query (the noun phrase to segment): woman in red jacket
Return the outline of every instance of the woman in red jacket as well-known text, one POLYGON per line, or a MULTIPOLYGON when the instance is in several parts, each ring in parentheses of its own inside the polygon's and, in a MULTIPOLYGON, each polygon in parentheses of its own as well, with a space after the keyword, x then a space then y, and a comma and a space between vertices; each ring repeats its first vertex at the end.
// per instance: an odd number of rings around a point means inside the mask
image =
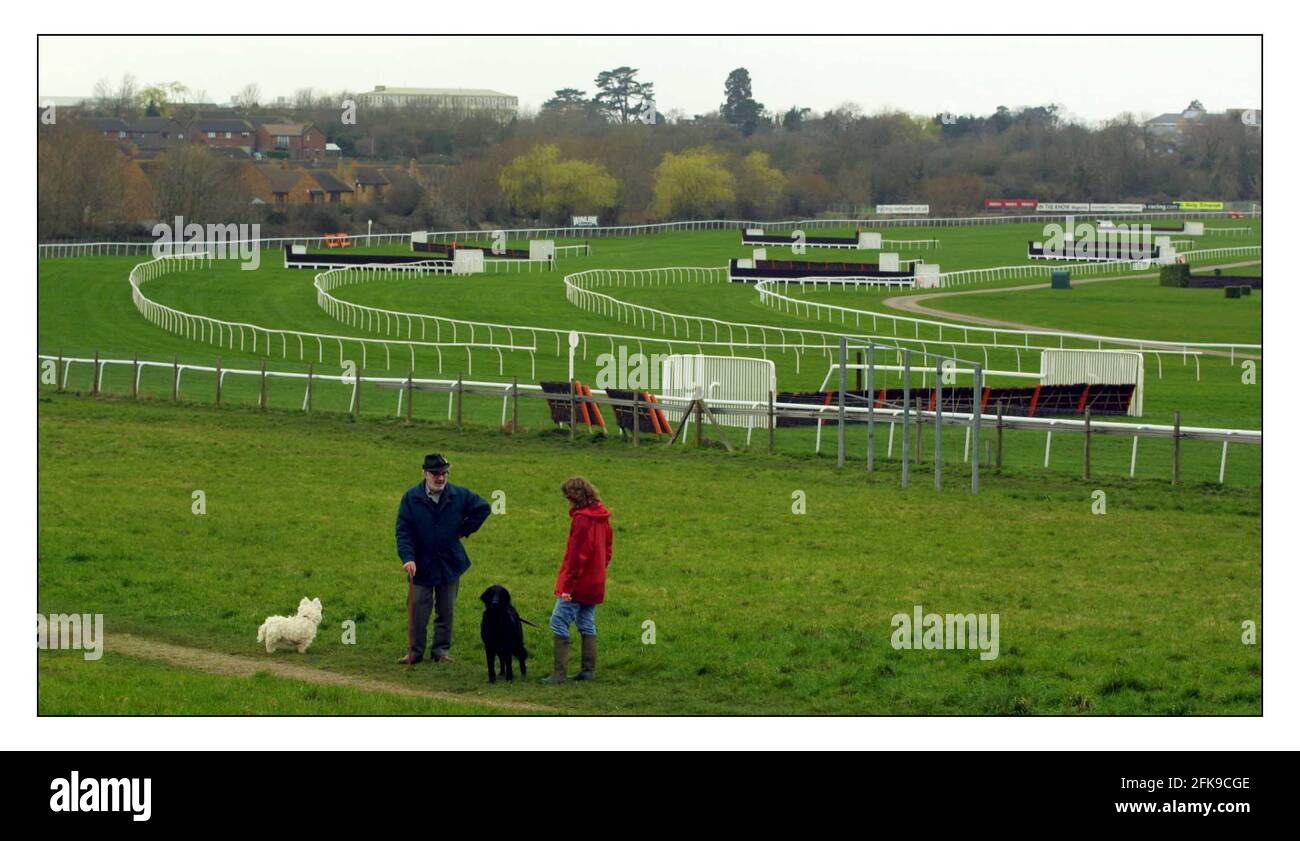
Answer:
POLYGON ((604 601, 606 569, 611 560, 613 538, 609 512, 599 499, 597 489, 584 478, 574 477, 564 482, 561 489, 570 504, 571 525, 564 559, 558 575, 555 590, 557 600, 550 622, 555 638, 553 673, 543 683, 556 684, 565 682, 571 643, 569 626, 576 623, 582 639, 582 668, 575 680, 594 680, 597 655, 595 617, 596 606, 604 601))

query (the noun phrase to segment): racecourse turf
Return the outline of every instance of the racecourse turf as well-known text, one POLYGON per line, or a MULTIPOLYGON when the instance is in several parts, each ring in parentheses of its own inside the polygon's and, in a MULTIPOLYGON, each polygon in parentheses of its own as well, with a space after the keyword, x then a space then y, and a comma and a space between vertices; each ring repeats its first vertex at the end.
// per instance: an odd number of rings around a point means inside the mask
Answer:
MULTIPOLYGON (((170 405, 171 371, 146 369, 139 401, 128 401, 129 367, 106 367, 103 399, 89 400, 90 368, 73 366, 65 396, 40 387, 40 611, 105 613, 108 630, 257 657, 254 630, 265 614, 289 611, 303 594, 323 598, 327 631, 300 661, 341 674, 404 681, 477 699, 507 697, 588 713, 1259 713, 1261 704, 1259 648, 1241 644, 1241 622, 1259 619, 1261 448, 1234 445, 1220 486, 1218 444, 1182 442, 1182 485, 1170 488, 1171 445, 1143 439, 1135 478, 1129 479, 1130 439, 1094 438, 1091 482, 1079 480, 1083 446, 1077 436, 1056 436, 1046 470, 1042 434, 1007 432, 1003 471, 985 468, 980 496, 971 497, 961 429, 944 430, 944 490, 932 490, 932 428, 907 491, 899 489, 898 443, 887 459, 885 429, 878 430, 879 472, 865 472, 866 429, 850 425, 848 468, 834 468, 834 427, 824 428, 818 457, 814 429, 780 429, 769 457, 765 431, 728 433, 739 454, 580 433, 573 444, 550 424, 541 401, 520 401, 521 434, 502 434, 500 398, 467 396, 457 432, 448 395, 417 394, 414 427, 401 425, 393 391, 363 386, 360 423, 347 419, 348 389, 321 382, 305 416, 302 384, 271 380, 268 413, 258 413, 256 377, 228 377, 217 409, 213 374, 185 372, 179 405, 170 405), (485 686, 475 595, 489 583, 506 583, 533 621, 544 622, 566 522, 557 483, 575 472, 590 476, 615 511, 616 557, 602 623, 602 679, 587 687, 485 686), (479 492, 504 491, 507 508, 468 544, 475 561, 461 594, 456 665, 394 672, 402 641, 404 585, 391 546, 392 511, 421 454, 438 449, 456 454, 456 477, 479 492), (970 651, 899 651, 889 646, 890 617, 918 604, 935 611, 1002 615, 1002 653, 989 662, 970 651), (341 643, 337 622, 357 621, 357 645, 341 643), (207 493, 208 514, 190 514, 192 491, 207 493), (108 491, 88 502, 78 489, 86 480, 108 491), (790 512, 796 490, 807 496, 807 514, 790 512), (1093 514, 1095 490, 1106 491, 1106 514, 1093 514), (643 645, 645 621, 654 622, 656 642, 643 645), (100 454, 86 476, 85 451, 100 454)), ((344 287, 335 294, 356 303, 484 321, 662 337, 662 333, 577 310, 563 297, 562 276, 589 267, 719 266, 748 252, 734 230, 592 240, 592 256, 562 259, 557 271, 464 278, 409 278, 344 287)), ((306 370, 295 348, 221 349, 166 333, 143 319, 131 304, 126 275, 145 256, 40 260, 38 349, 44 353, 111 358, 306 370)), ((1069 329, 1176 340, 1258 342, 1261 293, 1237 302, 1158 287, 1154 279, 938 299, 935 308, 1069 329)), ((283 269, 277 252, 264 252, 257 272, 226 263, 160 278, 144 287, 160 303, 213 317, 305 331, 361 335, 316 307, 311 271, 283 269)), ((42 712, 254 712, 230 676, 196 678, 169 703, 120 702, 116 687, 162 679, 128 657, 52 665, 67 652, 42 654, 42 712), (72 675, 90 694, 67 688, 72 675)), ((1188 425, 1259 428, 1262 385, 1244 382, 1238 358, 1191 359, 1147 360, 1145 421, 1168 422, 1176 409, 1188 425)), ((748 284, 601 289, 629 302, 731 321, 862 333, 857 323, 830 325, 762 306, 748 284)), ((951 269, 1023 264, 1024 241, 1042 236, 1038 225, 886 230, 887 239, 940 238, 940 250, 915 253, 951 269)), ((536 354, 449 351, 417 353, 415 375, 502 381, 566 377, 567 359, 543 339, 536 354)), ((288 712, 406 712, 409 700, 360 694, 334 706, 268 688, 288 712)), ((816 390, 829 369, 824 355, 774 353, 780 389, 816 390)), ((884 312, 880 293, 819 293, 815 299, 884 312)), ((382 359, 371 343, 366 375, 406 376, 410 359, 382 359)), ((592 383, 602 345, 580 347, 577 376, 592 383)), ((548 665, 548 635, 530 630, 534 675, 548 665)), ((338 353, 311 360, 316 372, 339 374, 338 353)), ((809 250, 817 259, 862 259, 853 252, 809 250)), ((993 365, 1037 365, 995 350, 993 365)), ((1258 238, 1226 237, 1205 246, 1252 245, 1258 238)))

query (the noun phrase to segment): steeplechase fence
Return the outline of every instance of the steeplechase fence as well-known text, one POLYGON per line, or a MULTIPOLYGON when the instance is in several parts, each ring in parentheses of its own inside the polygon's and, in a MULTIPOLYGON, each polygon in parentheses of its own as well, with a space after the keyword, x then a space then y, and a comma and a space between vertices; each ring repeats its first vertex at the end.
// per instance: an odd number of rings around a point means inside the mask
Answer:
MULTIPOLYGON (((1133 439, 1129 476, 1135 475, 1139 438, 1173 441, 1172 482, 1180 482, 1180 441, 1216 442, 1222 446, 1218 482, 1224 483, 1229 444, 1262 445, 1262 431, 1181 425, 1176 412, 1173 425, 1049 417, 1022 417, 970 407, 966 412, 949 410, 941 392, 946 362, 957 362, 972 373, 972 393, 984 391, 984 373, 981 364, 889 346, 861 345, 843 340, 838 349, 839 388, 820 405, 779 400, 774 386, 765 399, 713 400, 706 394, 658 394, 642 400, 647 393, 633 391, 631 399, 617 398, 600 389, 580 389, 571 381, 568 392, 559 396, 571 405, 602 405, 631 409, 632 424, 619 430, 639 446, 642 426, 636 419, 654 408, 672 411, 683 420, 669 443, 687 443, 689 426, 699 447, 707 418, 726 450, 735 450, 718 420, 725 418, 746 431, 745 446, 750 447, 754 430, 766 430, 768 453, 774 453, 778 428, 800 423, 817 425, 816 448, 820 451, 822 426, 833 426, 837 433, 837 465, 846 464, 846 426, 852 422, 867 428, 867 471, 875 470, 877 458, 876 424, 888 427, 887 458, 893 458, 896 434, 901 446, 901 482, 906 488, 913 468, 920 465, 924 426, 933 429, 932 465, 936 489, 942 486, 944 428, 953 426, 965 431, 962 461, 970 466, 972 493, 980 492, 980 467, 1002 467, 1004 431, 1039 432, 1045 435, 1044 468, 1049 467, 1053 435, 1083 436, 1083 479, 1091 478, 1091 442, 1094 435, 1133 439), (877 351, 900 352, 907 370, 901 399, 876 400, 877 351), (907 391, 913 371, 925 368, 936 372, 937 399, 914 403, 907 391), (865 351, 866 400, 848 389, 849 352, 865 351), (991 437, 981 458, 981 433, 991 437)), ((40 383, 61 392, 68 389, 74 368, 89 368, 89 394, 102 395, 105 368, 129 368, 127 398, 141 397, 141 375, 148 369, 170 373, 170 399, 175 402, 193 398, 194 387, 186 385, 186 373, 214 374, 216 404, 220 406, 227 379, 256 380, 259 408, 268 408, 268 386, 271 380, 302 385, 301 411, 312 412, 314 389, 323 384, 341 388, 347 396, 347 411, 355 418, 360 416, 362 384, 394 392, 392 416, 412 421, 415 392, 447 395, 447 419, 462 427, 465 397, 479 395, 501 399, 501 426, 507 433, 519 430, 519 399, 557 399, 539 384, 439 378, 375 376, 360 370, 353 374, 339 374, 278 370, 267 367, 249 368, 150 360, 37 354, 40 383)), ((567 424, 570 440, 575 436, 575 422, 567 424)))

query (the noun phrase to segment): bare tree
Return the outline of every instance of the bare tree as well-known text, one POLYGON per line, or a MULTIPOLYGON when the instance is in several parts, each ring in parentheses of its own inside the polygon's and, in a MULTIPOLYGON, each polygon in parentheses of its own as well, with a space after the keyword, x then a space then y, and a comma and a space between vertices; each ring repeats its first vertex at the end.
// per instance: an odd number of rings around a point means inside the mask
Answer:
POLYGON ((228 224, 244 221, 248 214, 248 204, 252 196, 245 183, 243 166, 237 160, 213 157, 202 145, 182 144, 167 150, 158 158, 152 177, 158 217, 166 219, 182 215, 187 221, 228 224))
POLYGON ((260 104, 261 94, 260 87, 255 83, 249 83, 242 88, 236 95, 233 100, 234 104, 242 108, 255 108, 260 104))
POLYGON ((121 220, 120 210, 124 193, 124 160, 111 140, 78 125, 73 121, 43 128, 38 139, 38 226, 42 237, 61 236, 78 236, 92 232, 100 226, 121 220))
POLYGON ((99 111, 118 117, 127 117, 133 114, 136 106, 139 89, 138 82, 133 75, 125 73, 116 85, 106 79, 102 79, 97 82, 94 89, 95 106, 99 111))

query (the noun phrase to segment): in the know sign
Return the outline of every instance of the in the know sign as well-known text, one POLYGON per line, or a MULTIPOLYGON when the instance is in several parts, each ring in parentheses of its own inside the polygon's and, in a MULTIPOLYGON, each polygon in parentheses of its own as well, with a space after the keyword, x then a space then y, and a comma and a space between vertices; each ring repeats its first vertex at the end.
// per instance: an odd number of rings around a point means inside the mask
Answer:
POLYGON ((1051 202, 1039 202, 1036 209, 1041 212, 1085 213, 1089 211, 1089 203, 1051 202))

